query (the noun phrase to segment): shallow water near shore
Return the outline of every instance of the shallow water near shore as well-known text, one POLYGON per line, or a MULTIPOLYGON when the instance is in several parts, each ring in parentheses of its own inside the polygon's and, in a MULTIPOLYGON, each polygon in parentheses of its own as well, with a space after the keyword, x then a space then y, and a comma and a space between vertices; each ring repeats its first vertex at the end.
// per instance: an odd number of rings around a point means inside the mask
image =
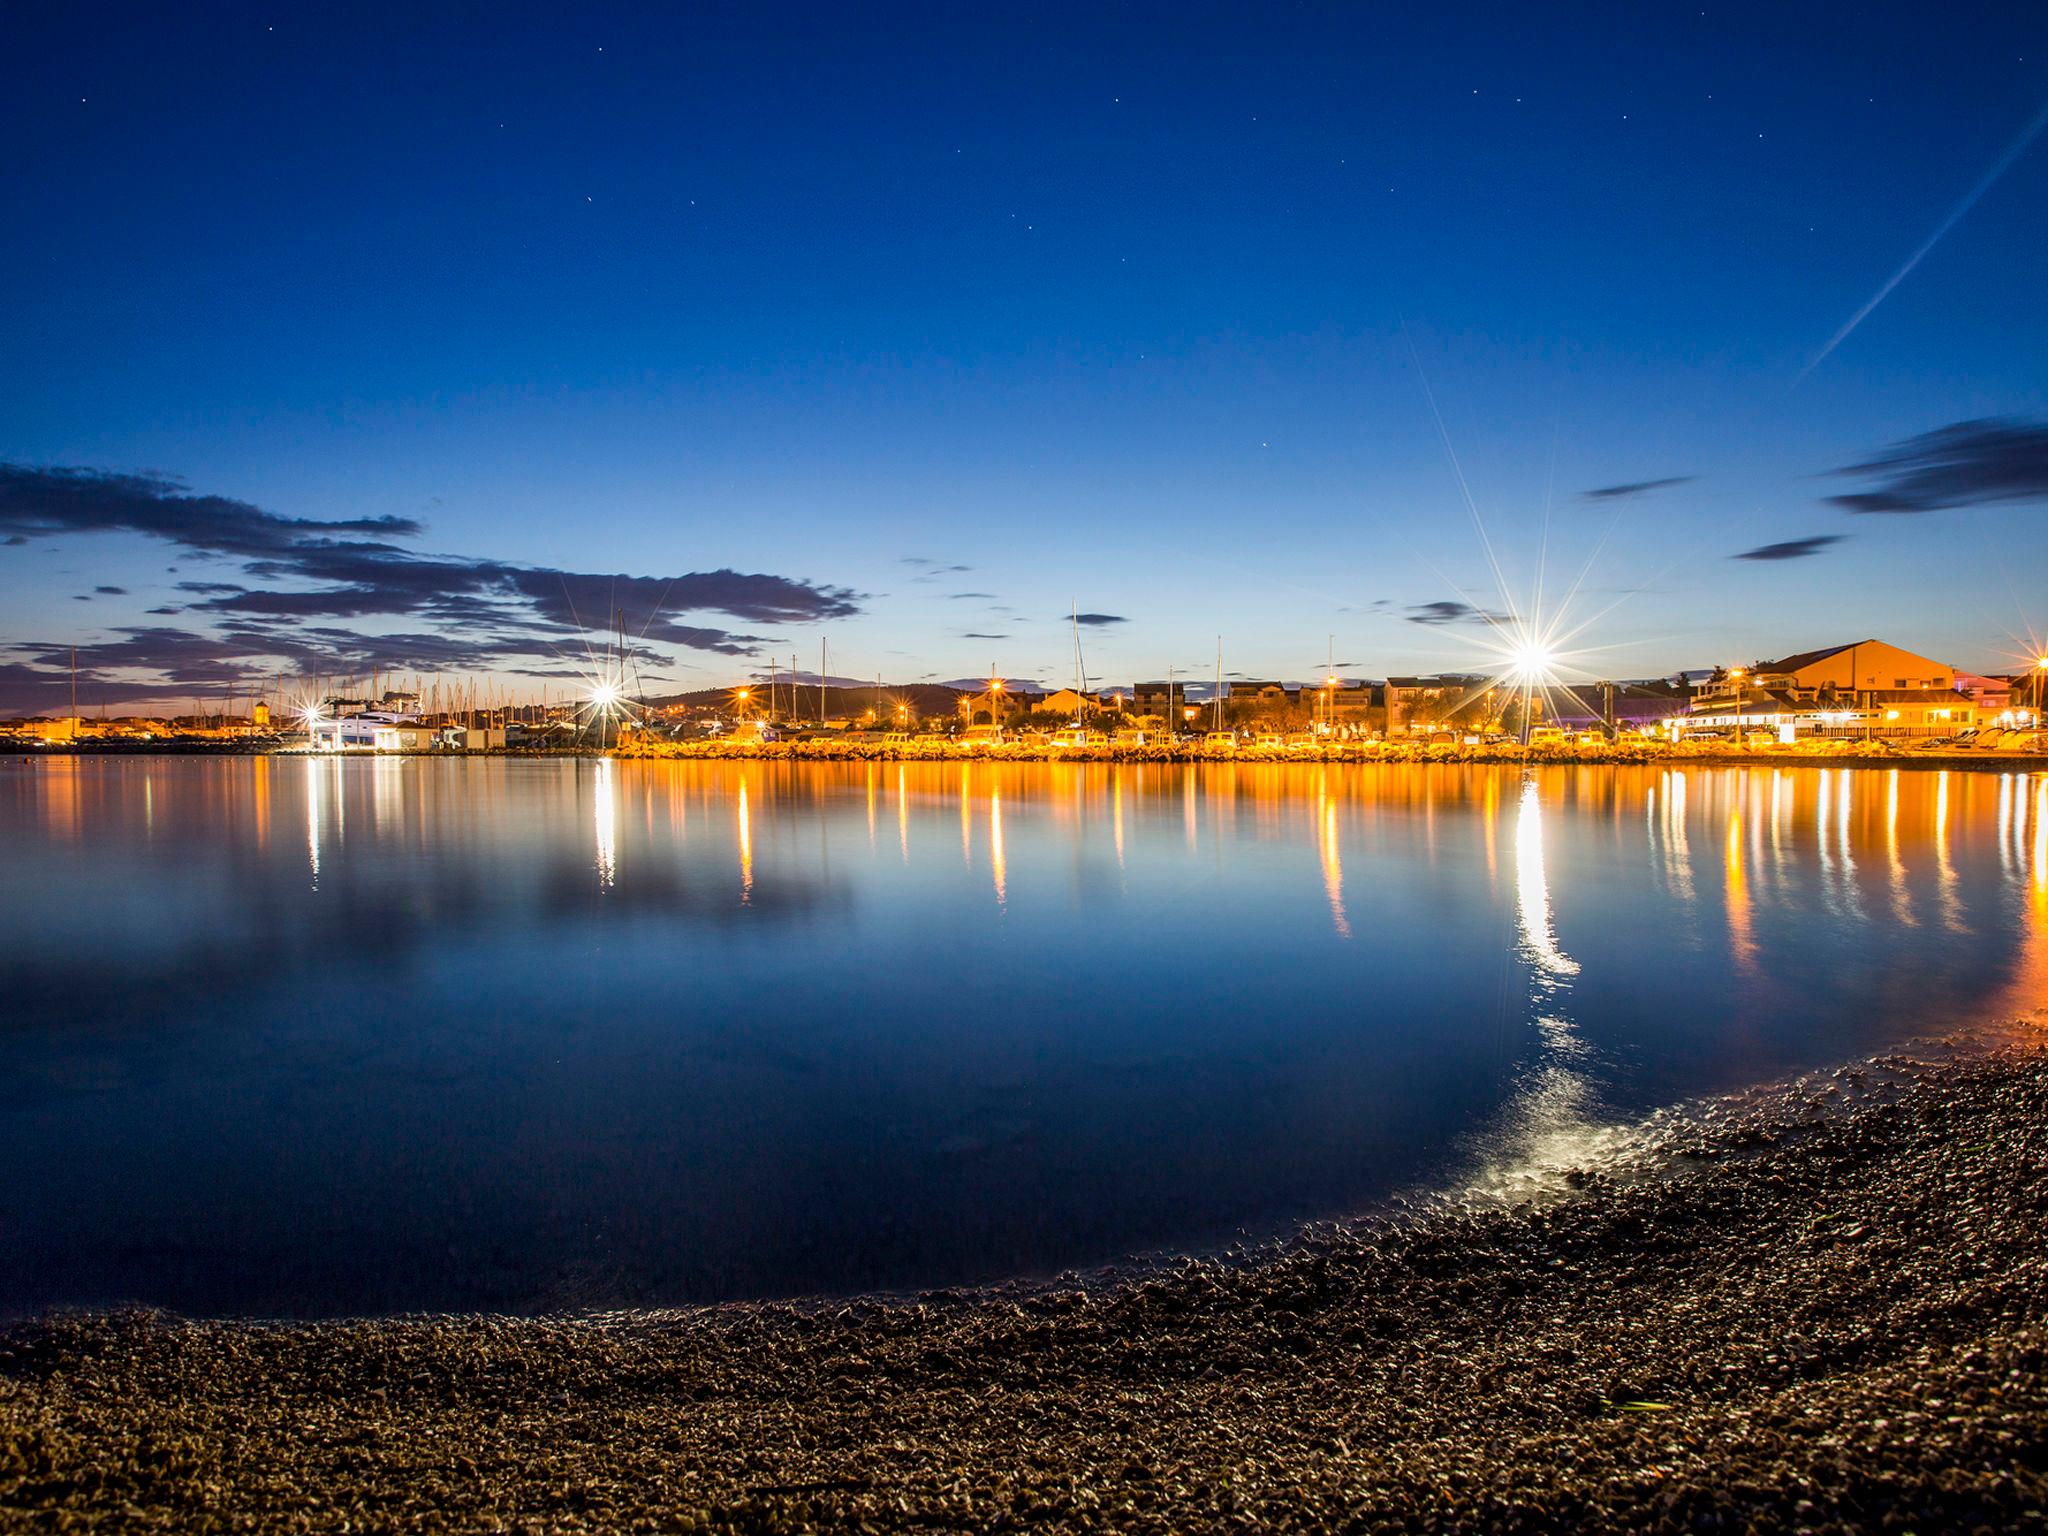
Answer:
POLYGON ((971 1282, 1217 1243, 1366 1209, 1392 1190, 1449 1177, 1513 1181, 1526 1164, 1566 1162, 1653 1107, 1879 1051, 1948 1020, 2031 1009, 2048 988, 2048 776, 1855 769, 1104 766, 79 758, 0 767, 0 1040, 0 1312, 137 1299, 195 1313, 318 1315, 414 1309, 599 1307, 971 1282))

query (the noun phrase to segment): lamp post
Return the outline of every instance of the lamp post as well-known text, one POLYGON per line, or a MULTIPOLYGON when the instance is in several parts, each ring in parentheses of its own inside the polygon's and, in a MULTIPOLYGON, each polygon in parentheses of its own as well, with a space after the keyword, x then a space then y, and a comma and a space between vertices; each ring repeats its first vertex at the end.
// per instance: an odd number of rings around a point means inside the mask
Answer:
POLYGON ((1729 669, 1729 678, 1735 689, 1734 704, 1734 714, 1736 735, 1735 740, 1738 750, 1743 744, 1741 719, 1742 713, 1742 680, 1744 676, 1744 669, 1738 667, 1729 669))
POLYGON ((2041 722, 2044 683, 2048 683, 2048 654, 2037 658, 2035 666, 2036 692, 2036 708, 2034 712, 2034 726, 2039 729, 2041 722))

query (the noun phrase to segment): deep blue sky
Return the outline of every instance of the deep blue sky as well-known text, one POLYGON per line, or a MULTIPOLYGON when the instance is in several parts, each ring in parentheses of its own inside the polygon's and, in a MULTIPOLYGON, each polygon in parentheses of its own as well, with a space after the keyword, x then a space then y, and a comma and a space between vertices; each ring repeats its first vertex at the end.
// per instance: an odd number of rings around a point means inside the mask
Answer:
POLYGON ((2048 10, 2038 5, 869 8, 248 9, 21 6, 0 59, 0 462, 0 709, 54 705, 61 648, 77 644, 96 699, 210 691, 236 665, 553 672, 615 591, 681 686, 727 681, 772 650, 857 677, 1066 676, 1069 606, 1122 619, 1087 631, 1090 672, 1116 682, 1211 664, 1220 631, 1230 672, 1304 677, 1326 654, 1369 676, 1481 663, 1483 624, 1425 622, 1452 601, 1504 608, 1429 404, 1433 396, 1517 603, 1530 604, 1548 511, 1548 611, 1611 527, 1577 599, 1591 675, 1643 675, 1877 634, 1969 666, 2016 665, 2030 627, 2046 624, 2048 134, 2032 144, 1866 320, 1802 381, 1799 374, 2048 105, 2048 10), (1831 475, 1927 432, 1991 418, 1884 473, 1831 475), (1864 492, 1934 510, 1860 516, 1824 498, 1864 492), (1681 477, 1684 484, 1597 501, 1589 489, 1681 477), (421 524, 303 531, 277 519, 421 524))

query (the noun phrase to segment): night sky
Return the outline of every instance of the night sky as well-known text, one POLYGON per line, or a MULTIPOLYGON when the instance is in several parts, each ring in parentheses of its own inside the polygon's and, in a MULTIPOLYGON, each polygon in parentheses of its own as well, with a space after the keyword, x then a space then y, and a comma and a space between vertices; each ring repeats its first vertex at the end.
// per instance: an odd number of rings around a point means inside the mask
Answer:
POLYGON ((584 670, 589 631, 623 608, 651 688, 723 685, 781 655, 852 678, 1068 677, 1078 607, 1091 674, 1109 684, 1215 666, 1250 676, 1376 675, 1485 665, 1495 615, 1536 612, 1574 634, 1577 675, 1640 677, 1876 635, 1974 669, 2015 669, 2048 619, 2048 8, 2038 5, 1631 5, 437 8, 15 6, 0 61, 0 710, 63 712, 76 645, 84 704, 178 702, 276 672, 493 674, 523 692, 584 670))

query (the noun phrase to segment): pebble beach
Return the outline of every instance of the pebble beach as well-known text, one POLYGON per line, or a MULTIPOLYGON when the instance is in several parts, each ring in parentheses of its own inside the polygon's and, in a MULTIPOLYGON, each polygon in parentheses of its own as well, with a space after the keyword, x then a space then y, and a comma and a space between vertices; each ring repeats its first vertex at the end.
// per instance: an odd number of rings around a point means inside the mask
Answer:
POLYGON ((2048 1053, 2013 1044, 1957 1060, 1886 1058, 1772 1094, 1725 1101, 1661 1123, 1635 1174, 1562 1169, 1563 1198, 1515 1204, 1424 1203, 1392 1218, 1306 1230, 1287 1243, 1054 1281, 920 1295, 566 1317, 427 1316, 311 1323, 190 1320, 148 1311, 49 1315, 0 1330, 0 1527, 8 1530, 325 1531, 1281 1530, 2014 1531, 2048 1526, 2048 1053))

